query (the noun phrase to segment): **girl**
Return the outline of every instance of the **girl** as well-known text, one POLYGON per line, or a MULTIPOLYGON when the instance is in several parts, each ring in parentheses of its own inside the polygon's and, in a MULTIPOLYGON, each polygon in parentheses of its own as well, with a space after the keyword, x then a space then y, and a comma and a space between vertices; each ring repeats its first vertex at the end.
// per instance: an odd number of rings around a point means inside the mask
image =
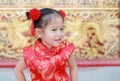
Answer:
POLYGON ((33 21, 31 28, 31 32, 33 36, 37 36, 38 38, 35 42, 34 44, 24 48, 24 54, 23 58, 19 61, 15 68, 15 73, 18 81, 26 81, 23 71, 28 67, 30 71, 32 81, 77 81, 77 66, 75 62, 75 60, 72 54, 73 50, 74 50, 74 46, 73 44, 63 40, 64 34, 64 19, 65 15, 64 11, 61 10, 57 11, 53 9, 48 8, 44 8, 40 10, 38 10, 34 8, 35 9, 30 10, 30 12, 27 12, 27 17, 33 21), (68 62, 70 69, 70 77, 67 73, 65 69, 66 65, 67 61, 68 62))

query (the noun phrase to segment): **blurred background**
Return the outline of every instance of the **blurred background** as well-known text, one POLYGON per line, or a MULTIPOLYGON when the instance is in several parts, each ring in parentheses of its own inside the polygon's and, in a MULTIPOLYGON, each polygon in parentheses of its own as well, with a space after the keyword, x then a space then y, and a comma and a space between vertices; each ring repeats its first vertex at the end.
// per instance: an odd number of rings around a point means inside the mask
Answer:
MULTIPOLYGON (((33 8, 38 8, 38 9, 46 7, 53 8, 59 10, 61 9, 65 11, 67 15, 65 19, 65 27, 66 25, 65 34, 66 34, 65 39, 74 43, 76 47, 74 53, 79 69, 79 81, 91 81, 118 81, 118 77, 120 77, 120 74, 117 72, 120 72, 120 67, 119 69, 120 61, 120 1, 118 0, 0 0, 0 77, 0 81, 14 81, 9 79, 7 80, 3 78, 7 78, 10 74, 13 79, 13 75, 12 75, 14 67, 21 57, 22 57, 23 53, 23 48, 33 43, 35 39, 35 38, 31 36, 29 29, 31 22, 32 21, 27 20, 25 12, 33 8), (2 72, 3 74, 2 76, 1 74, 2 72), (116 77, 116 79, 114 78, 112 77, 116 77), (96 77, 97 79, 94 78, 96 77)), ((26 71, 25 74, 28 74, 28 71, 26 71)))

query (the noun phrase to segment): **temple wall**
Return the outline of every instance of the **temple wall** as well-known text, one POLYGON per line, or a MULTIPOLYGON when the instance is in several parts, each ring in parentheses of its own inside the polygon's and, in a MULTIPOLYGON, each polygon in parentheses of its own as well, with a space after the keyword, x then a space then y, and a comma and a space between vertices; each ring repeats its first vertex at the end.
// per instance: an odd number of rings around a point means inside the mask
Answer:
POLYGON ((76 48, 74 52, 76 59, 81 60, 92 60, 97 59, 106 60, 119 60, 120 58, 120 24, 119 20, 120 16, 120 11, 119 7, 120 1, 118 0, 0 0, 0 60, 13 59, 20 59, 23 54, 22 48, 29 45, 33 43, 34 39, 34 38, 30 36, 29 27, 31 22, 27 20, 26 15, 25 17, 25 12, 35 7, 39 9, 42 8, 46 7, 53 8, 59 10, 61 9, 65 11, 67 15, 65 19, 65 23, 66 27, 65 31, 66 35, 65 39, 69 41, 71 41, 75 44, 76 48))

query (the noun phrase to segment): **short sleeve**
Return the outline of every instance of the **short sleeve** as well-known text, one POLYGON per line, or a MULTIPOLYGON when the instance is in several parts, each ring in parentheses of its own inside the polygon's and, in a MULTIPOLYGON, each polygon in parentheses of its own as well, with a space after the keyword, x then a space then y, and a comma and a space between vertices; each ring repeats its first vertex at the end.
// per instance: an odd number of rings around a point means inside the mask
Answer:
POLYGON ((24 60, 27 66, 31 65, 30 64, 30 58, 31 58, 33 53, 34 53, 33 47, 31 46, 27 47, 26 46, 23 50, 24 55, 23 53, 24 60))

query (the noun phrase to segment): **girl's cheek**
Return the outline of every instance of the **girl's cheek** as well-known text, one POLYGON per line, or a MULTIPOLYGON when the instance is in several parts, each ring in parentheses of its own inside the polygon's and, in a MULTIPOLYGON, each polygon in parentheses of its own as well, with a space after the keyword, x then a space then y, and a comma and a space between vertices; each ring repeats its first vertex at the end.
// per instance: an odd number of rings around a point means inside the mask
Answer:
POLYGON ((65 34, 63 30, 62 34, 64 37, 65 34))

